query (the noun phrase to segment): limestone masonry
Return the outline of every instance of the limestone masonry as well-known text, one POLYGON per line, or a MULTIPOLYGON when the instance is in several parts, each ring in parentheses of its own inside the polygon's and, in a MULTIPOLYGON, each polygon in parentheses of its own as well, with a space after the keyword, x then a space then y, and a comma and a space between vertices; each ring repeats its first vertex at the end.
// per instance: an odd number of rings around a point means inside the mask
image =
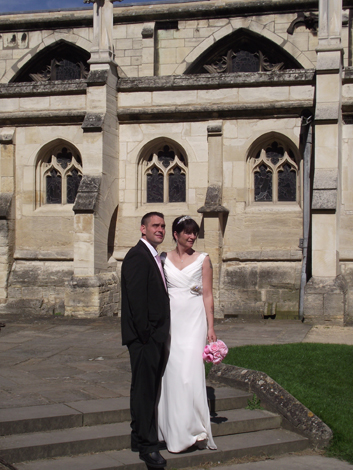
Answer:
POLYGON ((1 15, 0 20, 0 299, 1 310, 82 316, 115 315, 119 312, 121 263, 128 249, 138 241, 141 215, 152 210, 165 213, 167 234, 162 250, 172 249, 171 223, 177 215, 190 214, 202 227, 196 250, 209 252, 214 268, 215 313, 219 317, 230 315, 297 317, 348 324, 353 322, 353 166, 349 162, 353 157, 353 10, 350 0, 219 0, 131 5, 103 0, 92 0, 88 7, 77 10, 1 15))

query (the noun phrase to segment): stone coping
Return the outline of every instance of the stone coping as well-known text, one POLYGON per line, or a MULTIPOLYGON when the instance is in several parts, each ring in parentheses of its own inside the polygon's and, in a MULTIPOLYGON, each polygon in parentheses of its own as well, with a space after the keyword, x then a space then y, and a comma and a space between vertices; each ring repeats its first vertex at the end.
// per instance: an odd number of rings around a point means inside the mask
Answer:
POLYGON ((305 70, 299 69, 289 69, 283 71, 246 73, 202 74, 178 75, 164 76, 142 77, 119 78, 118 85, 118 91, 125 92, 158 91, 185 89, 200 89, 237 87, 262 86, 268 85, 271 86, 286 86, 293 85, 297 86, 304 85, 314 85, 315 81, 315 69, 309 69, 305 70))
POLYGON ((181 105, 169 106, 161 106, 138 108, 119 108, 117 114, 120 121, 125 122, 146 122, 151 121, 155 122, 180 119, 189 120, 209 120, 211 114, 213 119, 217 119, 229 117, 234 119, 241 118, 246 118, 253 119, 258 116, 272 118, 289 117, 293 117, 297 118, 301 116, 303 109, 310 108, 314 105, 312 100, 304 101, 291 101, 260 103, 245 103, 230 105, 226 104, 214 105, 195 105, 185 106, 181 105))
MULTIPOLYGON (((295 13, 299 10, 312 11, 318 11, 318 0, 296 0, 295 4, 292 0, 249 0, 245 2, 241 0, 226 0, 222 2, 215 0, 211 1, 190 2, 162 4, 152 2, 145 5, 136 4, 126 5, 115 5, 113 16, 115 24, 130 22, 164 20, 200 19, 225 17, 233 15, 281 13, 295 13)), ((0 32, 7 31, 16 31, 44 29, 53 29, 69 27, 83 27, 92 26, 93 8, 86 10, 57 11, 50 14, 43 12, 24 12, 17 14, 5 15, 0 17, 0 32)), ((343 6, 350 4, 350 0, 343 0, 343 6)))
POLYGON ((208 380, 224 384, 254 393, 265 407, 271 411, 279 414, 284 418, 283 425, 291 429, 308 438, 312 444, 317 448, 323 448, 327 446, 331 440, 333 435, 332 430, 319 418, 276 382, 265 373, 262 372, 224 364, 213 365, 213 366, 208 376, 208 380))
POLYGON ((74 80, 39 82, 24 82, 18 83, 0 84, 0 98, 2 98, 32 96, 61 95, 84 94, 86 93, 87 85, 87 80, 81 79, 74 80))
POLYGON ((254 250, 252 251, 230 251, 223 254, 222 260, 225 261, 291 261, 302 261, 302 250, 272 250, 258 251, 254 250))

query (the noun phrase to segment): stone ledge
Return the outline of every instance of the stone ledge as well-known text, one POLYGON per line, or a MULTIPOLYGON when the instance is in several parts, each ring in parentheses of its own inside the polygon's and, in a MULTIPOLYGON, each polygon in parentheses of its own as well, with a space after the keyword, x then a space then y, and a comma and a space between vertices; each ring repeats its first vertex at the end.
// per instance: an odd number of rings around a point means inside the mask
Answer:
POLYGON ((297 69, 291 70, 272 72, 241 73, 207 74, 196 74, 159 77, 120 78, 118 82, 118 92, 162 91, 188 89, 205 89, 237 87, 261 86, 262 87, 268 85, 272 86, 307 85, 315 85, 315 70, 304 70, 297 69))
POLYGON ((80 111, 50 111, 28 112, 20 112, 0 113, 0 125, 30 125, 34 126, 41 125, 66 124, 71 123, 82 123, 86 114, 85 110, 80 111))
POLYGON ((272 250, 260 251, 254 250, 252 251, 240 251, 228 252, 223 255, 222 260, 225 261, 259 261, 257 262, 266 261, 302 261, 302 250, 272 250))
POLYGON ((87 82, 83 79, 76 80, 58 81, 25 83, 3 84, 0 85, 0 98, 34 96, 48 96, 61 95, 86 94, 87 82))
POLYGON ((300 117, 304 108, 311 108, 313 104, 312 100, 306 100, 304 101, 270 102, 266 103, 251 103, 231 104, 197 105, 153 106, 140 108, 136 107, 123 108, 119 108, 117 113, 119 121, 126 122, 158 122, 167 120, 174 121, 179 119, 190 120, 209 120, 211 114, 213 119, 219 119, 229 117, 234 118, 254 119, 259 116, 263 118, 300 117))
POLYGON ((224 364, 213 365, 208 377, 209 380, 222 383, 254 393, 269 410, 280 414, 284 419, 283 425, 308 438, 312 445, 318 448, 324 448, 329 444, 332 438, 333 434, 331 430, 325 423, 270 377, 266 374, 262 372, 224 364))

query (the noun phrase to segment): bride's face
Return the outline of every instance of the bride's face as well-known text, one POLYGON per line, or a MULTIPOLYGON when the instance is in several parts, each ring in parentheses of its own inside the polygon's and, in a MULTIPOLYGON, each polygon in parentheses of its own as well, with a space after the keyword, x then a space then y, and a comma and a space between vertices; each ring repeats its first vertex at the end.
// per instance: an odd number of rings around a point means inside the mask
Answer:
POLYGON ((178 245, 186 249, 192 248, 198 236, 193 233, 185 233, 185 231, 180 232, 179 235, 176 231, 174 235, 177 241, 178 245))

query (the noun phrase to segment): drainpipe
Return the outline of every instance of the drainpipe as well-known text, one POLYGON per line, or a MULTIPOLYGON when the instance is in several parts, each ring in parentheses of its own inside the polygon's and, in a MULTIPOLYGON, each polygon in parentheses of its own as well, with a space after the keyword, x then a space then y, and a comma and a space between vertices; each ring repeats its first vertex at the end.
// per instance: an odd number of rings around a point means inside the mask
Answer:
POLYGON ((307 281, 307 265, 308 245, 310 225, 310 170, 312 147, 312 116, 306 117, 302 116, 302 126, 309 126, 304 150, 303 175, 303 238, 301 241, 300 245, 303 250, 303 254, 301 276, 299 306, 299 318, 303 323, 304 319, 304 298, 305 288, 307 281))

